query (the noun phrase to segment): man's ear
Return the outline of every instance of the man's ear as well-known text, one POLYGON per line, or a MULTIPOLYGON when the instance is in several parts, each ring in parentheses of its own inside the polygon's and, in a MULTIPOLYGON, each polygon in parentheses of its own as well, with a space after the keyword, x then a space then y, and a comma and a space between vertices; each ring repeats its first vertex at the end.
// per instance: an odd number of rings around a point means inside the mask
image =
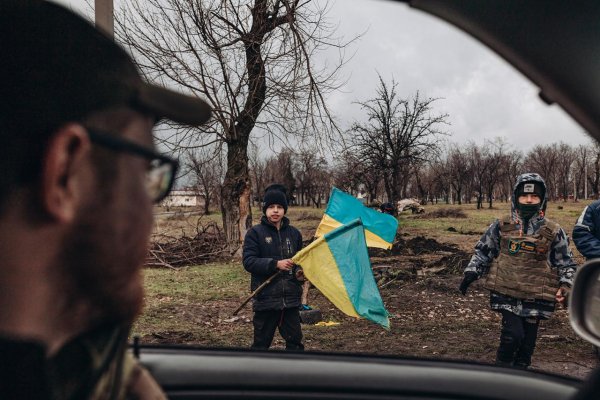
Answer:
POLYGON ((56 220, 62 222, 69 222, 73 220, 83 192, 85 188, 85 180, 87 169, 91 147, 90 141, 86 131, 81 125, 72 123, 63 126, 54 133, 48 142, 42 166, 41 189, 41 201, 46 213, 56 220))

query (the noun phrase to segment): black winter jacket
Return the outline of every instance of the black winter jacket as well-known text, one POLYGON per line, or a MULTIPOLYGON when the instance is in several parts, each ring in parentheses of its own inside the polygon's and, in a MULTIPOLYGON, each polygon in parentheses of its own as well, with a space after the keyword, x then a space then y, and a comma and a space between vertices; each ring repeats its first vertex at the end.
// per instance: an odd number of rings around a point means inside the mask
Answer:
MULTIPOLYGON (((289 224, 289 219, 283 217, 279 231, 263 216, 260 224, 254 226, 247 231, 244 241, 243 250, 243 264, 245 269, 251 273, 251 290, 253 291, 269 277, 278 271, 276 267, 277 261, 293 257, 302 247, 302 237, 300 232, 289 224)), ((302 288, 300 282, 297 281, 292 273, 283 271, 253 299, 253 311, 280 310, 286 308, 299 307, 301 303, 302 288)))

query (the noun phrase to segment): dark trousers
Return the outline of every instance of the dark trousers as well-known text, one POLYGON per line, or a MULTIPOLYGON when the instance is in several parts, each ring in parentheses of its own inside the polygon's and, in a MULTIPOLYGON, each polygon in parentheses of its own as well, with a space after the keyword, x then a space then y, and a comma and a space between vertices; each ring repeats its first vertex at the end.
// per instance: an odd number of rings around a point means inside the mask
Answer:
POLYGON ((539 318, 527 318, 518 316, 507 310, 501 310, 502 317, 502 324, 500 340, 500 344, 497 352, 496 363, 500 365, 513 366, 521 368, 527 368, 531 363, 531 359, 534 352, 538 332, 539 322, 539 318))
POLYGON ((276 328, 278 328, 280 334, 286 343, 286 350, 290 350, 301 351, 305 349, 302 343, 302 335, 299 311, 297 307, 280 310, 256 311, 253 318, 254 334, 254 341, 251 348, 265 350, 271 346, 276 328))

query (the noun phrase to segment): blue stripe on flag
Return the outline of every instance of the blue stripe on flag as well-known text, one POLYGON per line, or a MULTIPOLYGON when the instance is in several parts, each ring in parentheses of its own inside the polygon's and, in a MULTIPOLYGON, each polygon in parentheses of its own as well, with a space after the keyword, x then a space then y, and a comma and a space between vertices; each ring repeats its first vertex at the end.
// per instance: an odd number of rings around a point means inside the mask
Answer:
POLYGON ((358 315, 381 325, 389 329, 388 313, 381 298, 377 285, 374 278, 368 254, 363 227, 360 219, 355 219, 349 223, 326 234, 325 239, 334 258, 346 287, 347 293, 358 315))
POLYGON ((394 242, 395 237, 398 225, 397 219, 393 216, 376 211, 365 206, 358 200, 352 196, 334 187, 332 190, 328 204, 325 213, 342 224, 347 224, 357 218, 361 218, 364 228, 375 234, 390 243, 394 242))

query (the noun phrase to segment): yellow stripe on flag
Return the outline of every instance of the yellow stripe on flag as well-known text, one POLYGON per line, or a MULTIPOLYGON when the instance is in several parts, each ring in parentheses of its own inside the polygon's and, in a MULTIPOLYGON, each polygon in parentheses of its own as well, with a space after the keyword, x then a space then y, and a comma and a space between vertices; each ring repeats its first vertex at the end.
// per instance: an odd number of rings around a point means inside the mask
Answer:
POLYGON ((325 235, 327 233, 343 225, 341 223, 327 215, 328 214, 324 214, 322 219, 314 235, 316 237, 321 237, 325 235))
MULTIPOLYGON (((322 219, 315 233, 314 237, 322 237, 327 233, 343 225, 343 224, 326 214, 324 214, 322 219)), ((375 234, 370 231, 365 229, 365 237, 368 247, 375 247, 385 249, 392 249, 392 244, 391 244, 375 234)))
POLYGON ((301 265, 305 276, 314 285, 339 309, 347 315, 359 318, 357 313, 348 296, 346 288, 333 255, 330 250, 324 237, 321 237, 296 254, 292 259, 296 264, 301 265))

